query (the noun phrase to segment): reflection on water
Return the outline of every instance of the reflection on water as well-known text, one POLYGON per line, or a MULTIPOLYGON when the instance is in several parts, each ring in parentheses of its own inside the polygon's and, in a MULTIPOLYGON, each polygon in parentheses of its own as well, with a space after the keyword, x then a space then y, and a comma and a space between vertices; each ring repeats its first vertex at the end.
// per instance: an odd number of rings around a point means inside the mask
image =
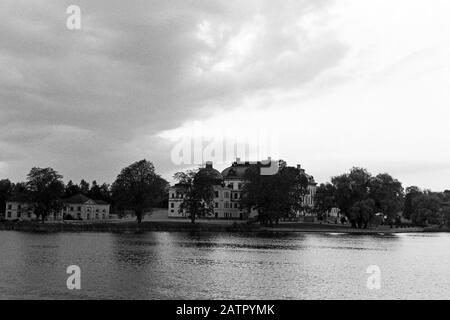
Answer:
POLYGON ((0 231, 0 298, 56 299, 60 298, 105 299, 340 299, 344 298, 391 299, 450 299, 450 234, 423 234, 369 235, 298 233, 255 234, 231 233, 154 232, 141 234, 76 233, 40 234, 0 231), (82 289, 78 291, 69 291, 66 286, 66 267, 74 264, 80 266, 82 289), (381 290, 368 290, 366 284, 368 275, 365 270, 371 265, 380 266, 382 278, 381 290))

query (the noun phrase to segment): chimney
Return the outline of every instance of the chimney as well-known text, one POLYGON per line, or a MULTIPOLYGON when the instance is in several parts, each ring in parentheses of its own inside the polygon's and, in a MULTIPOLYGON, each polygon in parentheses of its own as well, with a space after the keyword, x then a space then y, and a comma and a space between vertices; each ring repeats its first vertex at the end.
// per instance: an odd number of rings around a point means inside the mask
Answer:
POLYGON ((211 161, 207 161, 206 164, 206 166, 204 167, 212 169, 213 167, 213 162, 211 161))
POLYGON ((297 164, 297 169, 301 170, 299 169, 301 169, 301 165, 299 164, 297 164))
POLYGON ((236 159, 237 164, 238 163, 240 162, 240 158, 238 156, 236 159))
POLYGON ((271 161, 271 157, 268 157, 267 159, 270 164, 271 161))

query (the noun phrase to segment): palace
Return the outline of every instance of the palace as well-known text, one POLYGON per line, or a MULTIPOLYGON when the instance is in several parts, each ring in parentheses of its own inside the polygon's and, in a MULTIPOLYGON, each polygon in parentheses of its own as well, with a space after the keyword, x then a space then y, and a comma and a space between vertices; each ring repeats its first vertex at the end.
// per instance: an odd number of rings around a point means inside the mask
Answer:
MULTIPOLYGON (((197 174, 202 175, 206 175, 214 181, 214 212, 211 218, 224 219, 235 219, 244 220, 258 216, 257 210, 248 210, 242 207, 241 200, 241 195, 243 187, 246 182, 245 175, 248 169, 252 168, 269 169, 272 165, 272 160, 269 158, 266 160, 254 162, 245 161, 241 161, 238 157, 234 163, 229 167, 220 172, 213 168, 212 162, 208 161, 204 168, 200 169, 197 174)), ((187 218, 190 214, 184 211, 180 212, 180 206, 183 201, 184 195, 186 190, 184 185, 176 184, 169 189, 169 199, 168 216, 173 218, 182 217, 187 218)), ((313 177, 305 173, 301 166, 297 164, 297 169, 308 178, 309 184, 308 183, 307 193, 303 198, 303 202, 308 209, 314 207, 314 198, 316 187, 316 183, 313 177)), ((287 164, 281 160, 278 162, 277 171, 287 164)), ((299 212, 298 214, 305 214, 305 212, 299 212)))

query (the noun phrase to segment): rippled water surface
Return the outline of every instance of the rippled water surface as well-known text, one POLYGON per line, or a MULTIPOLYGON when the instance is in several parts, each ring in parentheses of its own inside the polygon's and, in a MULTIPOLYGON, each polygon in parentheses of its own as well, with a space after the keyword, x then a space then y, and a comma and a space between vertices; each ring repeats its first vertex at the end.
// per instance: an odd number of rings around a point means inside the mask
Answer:
POLYGON ((344 298, 363 299, 385 298, 390 299, 450 299, 450 234, 407 234, 366 236, 341 234, 294 233, 270 235, 215 233, 176 233, 158 232, 138 234, 79 233, 38 234, 7 231, 0 231, 0 298, 56 299, 61 298, 106 299, 340 299, 344 298), (71 291, 66 288, 66 268, 70 265, 78 265, 81 269, 81 291, 71 291), (366 271, 369 265, 378 265, 381 271, 381 289, 369 290, 366 286, 369 275, 366 271))

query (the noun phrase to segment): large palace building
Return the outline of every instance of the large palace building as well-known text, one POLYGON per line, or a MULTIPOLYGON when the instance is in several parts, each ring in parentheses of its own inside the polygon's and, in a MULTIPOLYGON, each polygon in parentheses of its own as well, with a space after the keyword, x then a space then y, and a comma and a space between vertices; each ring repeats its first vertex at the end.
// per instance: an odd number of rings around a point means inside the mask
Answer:
MULTIPOLYGON (((249 210, 243 207, 241 203, 241 195, 243 187, 246 182, 245 175, 248 169, 253 168, 264 168, 269 169, 273 164, 270 158, 266 160, 254 162, 245 161, 241 161, 238 157, 234 163, 229 167, 220 172, 213 168, 212 162, 207 162, 204 168, 200 169, 197 175, 206 175, 214 181, 214 212, 211 218, 224 219, 245 219, 252 218, 258 215, 257 210, 249 210)), ((185 191, 185 187, 180 184, 176 184, 169 189, 169 199, 168 216, 175 218, 187 218, 190 214, 185 211, 180 211, 180 206, 183 201, 185 191)), ((301 173, 306 175, 309 181, 308 192, 304 197, 303 202, 306 206, 312 208, 314 205, 314 199, 316 184, 313 177, 306 174, 299 164, 297 167, 301 173)), ((277 170, 286 165, 285 161, 280 161, 277 165, 277 170)))

